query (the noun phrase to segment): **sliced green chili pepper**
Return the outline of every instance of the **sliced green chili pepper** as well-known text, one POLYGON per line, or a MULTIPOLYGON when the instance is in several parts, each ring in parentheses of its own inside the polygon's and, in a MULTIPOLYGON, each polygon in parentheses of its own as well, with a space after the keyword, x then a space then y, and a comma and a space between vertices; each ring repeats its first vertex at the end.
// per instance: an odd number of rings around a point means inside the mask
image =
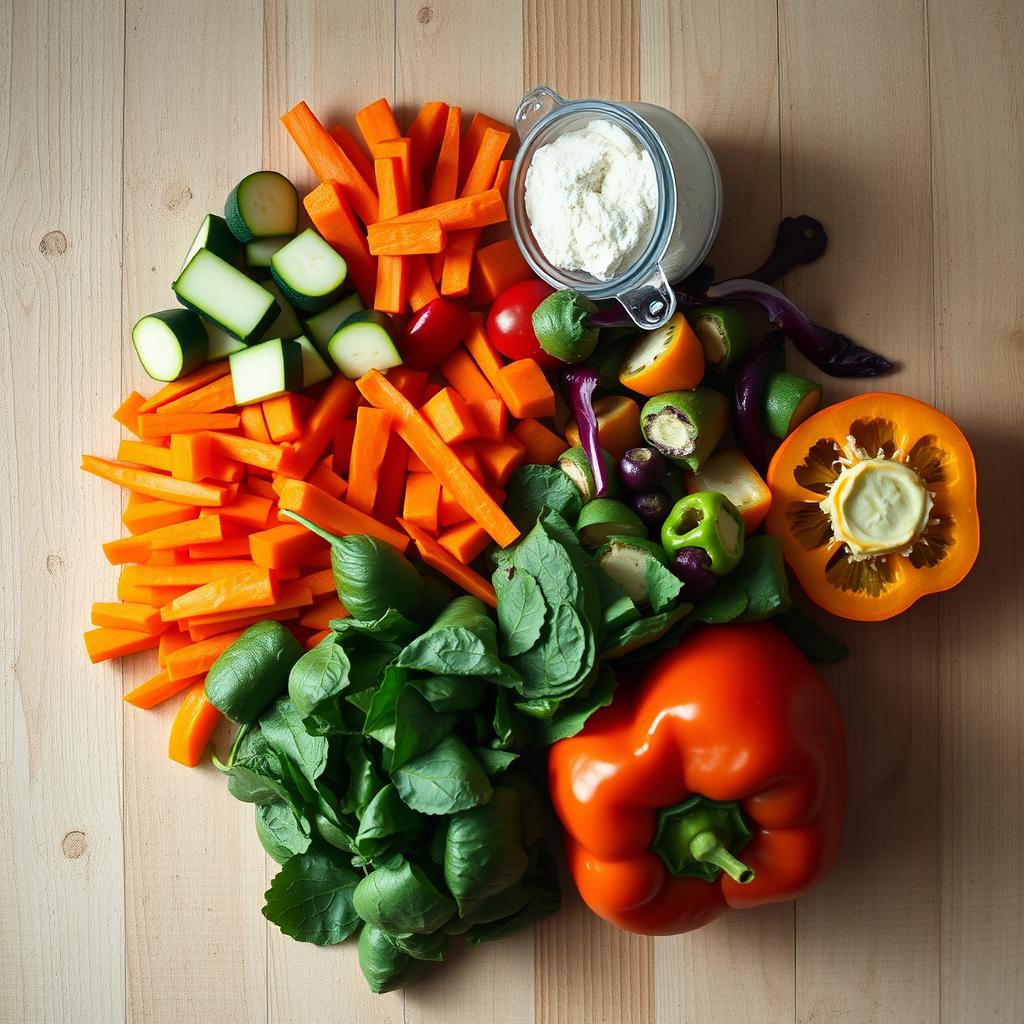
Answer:
POLYGON ((734 366, 748 354, 751 348, 749 328, 743 314, 732 306, 705 306, 688 313, 687 320, 703 346, 706 364, 717 371, 724 371, 734 366))
POLYGON ((641 411, 641 428, 648 443, 668 458, 696 472, 721 439, 727 425, 729 413, 729 401, 720 393, 705 386, 694 390, 669 392, 650 398, 641 411))
POLYGON ((671 554, 686 548, 698 548, 706 552, 711 562, 710 569, 717 576, 725 575, 737 566, 742 556, 744 547, 744 528, 741 516, 733 504, 721 492, 705 491, 692 494, 678 501, 662 527, 662 545, 671 554))

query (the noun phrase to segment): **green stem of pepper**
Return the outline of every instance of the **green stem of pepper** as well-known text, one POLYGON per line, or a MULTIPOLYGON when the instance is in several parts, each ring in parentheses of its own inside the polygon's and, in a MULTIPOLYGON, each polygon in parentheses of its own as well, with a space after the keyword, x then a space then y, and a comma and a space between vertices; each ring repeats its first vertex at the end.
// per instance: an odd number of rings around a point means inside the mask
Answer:
POLYGON ((694 837, 690 843, 690 853, 696 861, 713 864, 724 871, 737 883, 746 884, 754 879, 754 871, 729 852, 713 830, 705 830, 694 837))

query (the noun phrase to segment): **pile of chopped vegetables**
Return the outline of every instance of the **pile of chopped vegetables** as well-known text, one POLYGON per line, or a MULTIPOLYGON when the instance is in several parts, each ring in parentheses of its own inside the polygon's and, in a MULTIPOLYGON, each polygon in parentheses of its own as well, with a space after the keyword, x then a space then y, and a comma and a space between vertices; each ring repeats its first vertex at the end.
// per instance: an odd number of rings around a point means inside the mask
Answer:
MULTIPOLYGON (((288 179, 267 170, 247 175, 200 227, 172 287, 180 306, 141 317, 131 335, 143 368, 163 386, 148 398, 133 391, 114 416, 128 430, 114 461, 83 455, 83 468, 128 490, 123 536, 103 546, 108 562, 120 567, 116 602, 95 603, 85 645, 92 662, 156 648, 159 671, 124 695, 129 704, 149 709, 184 692, 169 735, 169 756, 187 766, 199 765, 222 719, 240 727, 221 769, 235 798, 255 804, 257 836, 282 867, 266 895, 265 915, 295 939, 328 945, 358 934, 360 964, 374 992, 408 984, 459 935, 475 942, 500 937, 557 909, 558 873, 544 842, 551 819, 542 766, 544 747, 578 734, 593 713, 612 702, 618 680, 698 626, 773 619, 812 660, 838 660, 846 650, 792 607, 785 563, 857 537, 856 502, 828 494, 840 477, 847 496, 869 473, 841 473, 832 455, 848 438, 816 429, 822 385, 786 371, 785 336, 827 374, 871 377, 889 362, 809 320, 769 283, 826 250, 825 230, 810 217, 785 219, 769 260, 744 278, 715 284, 707 267, 679 286, 680 312, 658 331, 638 333, 620 311, 536 281, 513 241, 500 236, 511 166, 508 127, 477 113, 463 134, 461 109, 428 102, 403 134, 384 98, 355 114, 358 136, 340 124, 327 131, 304 102, 281 119, 321 182, 302 202, 288 179), (737 301, 761 305, 775 326, 757 345, 737 301), (780 459, 797 483, 765 484, 769 447, 781 439, 780 459)), ((918 573, 945 562, 943 588, 972 562, 973 465, 955 427, 931 409, 929 444, 906 461, 893 431, 852 423, 844 466, 885 458, 884 471, 911 494, 915 472, 931 495, 919 533, 856 558, 902 559, 918 573), (958 492, 942 469, 956 464, 958 492)), ((835 588, 892 591, 888 561, 859 561, 835 588)), ((817 556, 797 574, 830 573, 817 556)))

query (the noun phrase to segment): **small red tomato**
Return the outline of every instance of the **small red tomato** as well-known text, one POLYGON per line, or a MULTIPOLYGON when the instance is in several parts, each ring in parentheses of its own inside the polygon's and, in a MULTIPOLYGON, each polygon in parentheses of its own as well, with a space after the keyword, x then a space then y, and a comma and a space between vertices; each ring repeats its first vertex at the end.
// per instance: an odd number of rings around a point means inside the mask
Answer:
POLYGON ((552 287, 536 278, 511 286, 498 296, 490 308, 487 321, 487 331, 489 339, 496 349, 511 360, 534 358, 542 368, 553 369, 563 365, 560 361, 543 351, 534 331, 532 321, 532 314, 539 304, 554 291, 552 287))
POLYGON ((450 354, 467 335, 470 324, 469 313, 463 306, 439 297, 428 303, 410 317, 399 342, 399 348, 405 367, 416 370, 427 370, 433 368, 450 354))

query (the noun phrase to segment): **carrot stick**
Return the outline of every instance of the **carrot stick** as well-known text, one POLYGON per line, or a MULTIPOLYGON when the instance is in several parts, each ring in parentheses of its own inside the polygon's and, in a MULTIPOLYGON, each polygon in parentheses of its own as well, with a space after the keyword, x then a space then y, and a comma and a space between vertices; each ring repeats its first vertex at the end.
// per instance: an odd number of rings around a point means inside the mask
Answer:
POLYGON ((447 235, 439 221, 425 221, 392 225, 383 224, 373 225, 368 229, 368 243, 372 255, 407 255, 439 253, 444 250, 447 240, 447 235))
POLYGON ((330 596, 319 602, 301 617, 299 624, 307 628, 319 630, 329 627, 331 620, 348 617, 348 613, 338 597, 330 596))
POLYGON ((137 416, 140 408, 145 402, 145 397, 136 391, 132 391, 113 414, 114 419, 127 429, 138 436, 137 416))
POLYGON ((528 358, 515 361, 501 368, 497 383, 497 388, 513 416, 520 418, 543 418, 552 417, 555 412, 555 395, 547 378, 535 360, 528 358))
POLYGON ((398 522, 413 540, 421 558, 426 564, 440 572, 462 589, 485 602, 493 608, 497 607, 496 595, 493 586, 481 576, 462 564, 419 527, 401 518, 398 522))
POLYGON ((183 679, 172 681, 164 670, 158 673, 124 695, 123 700, 136 707, 149 710, 199 681, 197 677, 187 677, 183 679))
POLYGON ((463 297, 469 293, 471 272, 475 252, 483 230, 476 228, 463 231, 455 232, 451 235, 445 250, 440 289, 441 294, 448 297, 463 297))
POLYGON ((97 602, 92 605, 91 616, 92 625, 117 629, 124 629, 157 634, 164 632, 167 626, 162 622, 159 611, 145 604, 122 602, 97 602))
MULTIPOLYGON (((280 584, 278 599, 272 604, 258 608, 259 615, 267 615, 313 604, 314 596, 309 585, 304 580, 301 579, 280 584)), ((245 611, 233 610, 189 616, 189 627, 208 625, 245 617, 245 611)))
POLYGON ((242 535, 231 537, 219 542, 208 543, 188 548, 189 557, 194 560, 207 559, 231 559, 240 560, 250 556, 250 549, 248 535, 242 535))
POLYGON ((512 431, 512 435, 525 446, 527 461, 532 464, 552 465, 566 448, 566 442, 560 437, 535 419, 527 418, 520 421, 512 431))
POLYGON ((331 497, 308 483, 293 480, 288 482, 280 498, 279 506, 282 511, 296 512, 325 530, 335 535, 364 534, 375 537, 403 552, 407 546, 407 539, 398 531, 385 525, 345 503, 331 497))
POLYGON ((158 500, 147 500, 144 505, 127 506, 121 518, 123 524, 130 533, 137 534, 196 518, 200 510, 195 506, 180 504, 175 502, 158 500))
POLYGON ((508 404, 507 396, 503 393, 500 380, 500 372, 504 364, 501 356, 491 343, 487 335, 482 315, 478 313, 470 313, 471 327, 464 341, 465 346, 495 393, 508 404))
POLYGON ((264 567, 252 566, 208 583, 176 599, 160 610, 163 621, 172 621, 197 615, 265 607, 277 601, 277 585, 271 577, 270 571, 264 567))
POLYGON ((272 442, 277 443, 296 441, 302 434, 307 410, 304 406, 306 401, 303 396, 292 393, 287 393, 261 402, 266 423, 272 442))
POLYGON ((404 199, 404 204, 398 212, 405 212, 423 205, 422 188, 418 193, 414 188, 411 151, 411 141, 408 137, 387 139, 379 143, 374 154, 375 159, 393 159, 398 160, 401 184, 401 194, 404 199))
POLYGON ((441 390, 422 406, 420 411, 445 443, 452 444, 477 438, 478 434, 475 421, 466 403, 456 391, 449 387, 441 390))
POLYGON ((449 109, 446 103, 439 101, 431 101, 422 106, 409 128, 408 135, 412 143, 412 164, 414 173, 423 181, 426 169, 436 158, 445 132, 449 109))
POLYGON ((408 474, 406 483, 402 517, 432 534, 436 534, 438 530, 438 518, 441 488, 436 478, 430 473, 408 474))
POLYGON ((258 495, 241 492, 232 503, 217 510, 217 514, 225 521, 256 529, 262 529, 270 522, 273 502, 269 499, 258 495))
POLYGON ((460 156, 459 180, 462 184, 467 178, 486 131, 490 129, 511 134, 508 126, 478 111, 472 117, 460 156))
MULTIPOLYGON (((502 155, 511 136, 510 131, 486 126, 476 151, 472 153, 472 161, 461 190, 460 194, 464 196, 478 194, 492 187, 502 155)), ((470 135, 467 156, 471 151, 473 140, 470 135)))
POLYGON ((167 632, 161 635, 158 650, 158 667, 164 668, 168 656, 175 651, 190 645, 189 637, 185 634, 180 632, 172 626, 167 632))
POLYGON ((329 464, 331 457, 320 463, 310 476, 311 483, 335 498, 341 498, 348 488, 345 480, 336 474, 329 464))
POLYGON ((533 275, 521 252, 513 239, 504 239, 477 250, 471 279, 471 286, 474 305, 486 307, 493 303, 499 295, 514 284, 531 279, 533 275))
POLYGON ((382 97, 356 112, 354 119, 372 156, 376 158, 377 154, 376 149, 378 142, 399 137, 401 134, 388 100, 382 97))
POLYGON ((236 429, 240 424, 240 415, 228 413, 186 413, 170 414, 151 413, 139 415, 139 427, 140 437, 144 439, 167 436, 179 433, 209 430, 227 430, 236 429))
POLYGON ((190 644, 168 654, 165 660, 165 669, 171 681, 191 676, 197 676, 206 673, 224 650, 240 636, 240 631, 217 636, 201 642, 190 644))
MULTIPOLYGON (((270 480, 255 476, 250 474, 247 478, 246 483, 246 489, 252 496, 267 498, 273 502, 276 502, 277 495, 273 489, 270 480)), ((236 503, 246 496, 245 492, 241 492, 236 500, 236 503)))
POLYGON ((178 549, 162 549, 157 551, 151 551, 138 563, 151 567, 163 567, 188 564, 192 561, 186 550, 178 549))
POLYGON ((243 630, 249 626, 262 621, 287 621, 299 618, 301 613, 299 609, 295 608, 276 612, 268 612, 262 609, 257 612, 249 613, 244 613, 239 617, 222 622, 215 622, 208 624, 190 625, 188 635, 195 642, 218 636, 226 632, 237 630, 243 630))
POLYGON ((269 443, 271 439, 260 402, 241 407, 240 412, 242 434, 249 439, 269 443))
POLYGON ((477 523, 471 521, 453 526, 444 532, 437 540, 440 545, 462 564, 467 565, 475 559, 485 548, 488 542, 488 537, 485 530, 477 523))
POLYGON ((380 223, 399 223, 438 219, 445 230, 450 231, 484 227, 504 221, 506 217, 504 202, 499 192, 493 188, 484 192, 426 206, 402 215, 381 219, 380 223))
MULTIPOLYGON (((359 398, 358 392, 353 382, 339 375, 332 379, 306 422, 304 434, 292 449, 291 457, 282 469, 285 475, 303 478, 322 457, 333 438, 337 455, 337 433, 340 423, 350 416, 359 398)), ((341 472, 336 461, 336 471, 341 472)))
POLYGON ((445 126, 441 142, 437 161, 427 197, 428 204, 433 205, 455 199, 457 194, 461 125, 461 108, 452 105, 448 110, 445 126))
POLYGON ((421 415, 378 371, 371 371, 356 383, 369 404, 392 413, 394 426, 409 446, 442 483, 449 488, 466 511, 486 528, 497 543, 505 547, 517 539, 519 532, 511 521, 467 470, 458 457, 438 436, 421 415))
POLYGON ((379 210, 377 198, 372 187, 361 175, 353 163, 337 143, 325 130, 305 102, 301 102, 280 118, 316 175, 322 182, 331 181, 335 182, 346 200, 365 223, 372 223, 379 219, 379 210))
POLYGON ((195 588, 224 577, 230 576, 253 566, 249 560, 236 562, 218 561, 191 562, 187 564, 157 567, 139 565, 125 567, 121 572, 121 577, 134 585, 145 587, 184 587, 195 588))
POLYGON ((168 745, 169 758, 187 767, 196 767, 200 762, 221 718, 219 710, 206 700, 204 683, 200 682, 193 685, 186 693, 172 724, 168 745))
POLYGON ((374 175, 371 161, 367 156, 355 138, 344 125, 339 124, 329 128, 329 133, 372 191, 374 187, 374 175))
POLYGON ((229 374, 229 360, 222 360, 215 363, 206 364, 194 373, 167 384, 139 406, 138 413, 147 413, 159 408, 163 405, 229 374))
POLYGON ((475 402, 500 401, 497 393, 482 373, 466 349, 460 346, 440 364, 439 368, 443 376, 467 403, 475 402))
POLYGON ((427 257, 414 255, 407 258, 406 263, 408 302, 414 313, 439 296, 427 257))
POLYGON ((230 374, 218 378, 210 383, 161 406, 158 411, 162 414, 175 413, 212 413, 235 406, 232 382, 230 374))
POLYGON ((385 450, 390 429, 391 413, 364 406, 356 410, 356 422, 348 481, 347 505, 371 516, 376 497, 383 454, 385 450))
POLYGON ((127 439, 123 439, 119 444, 117 456, 118 461, 129 463, 166 472, 171 472, 172 460, 170 449, 159 445, 127 439))
MULTIPOLYGON (((395 431, 390 431, 382 462, 373 514, 375 519, 389 526, 393 525, 401 510, 410 451, 403 439, 395 431)), ((412 404, 418 407, 423 402, 429 379, 426 373, 398 367, 389 371, 389 379, 395 388, 412 404)))
POLYGON ((178 480, 153 472, 136 469, 90 455, 82 455, 82 468, 102 478, 134 491, 153 497, 183 504, 202 506, 221 506, 228 502, 232 494, 232 488, 178 480))
POLYGON ((364 303, 370 303, 373 299, 376 277, 376 259, 370 255, 365 236, 339 183, 335 181, 325 181, 304 198, 304 206, 314 226, 324 239, 346 260, 349 274, 364 303))
POLYGON ((508 190, 510 182, 512 168, 514 163, 513 159, 504 159, 499 162, 497 170, 493 181, 491 187, 498 190, 504 200, 508 203, 508 190))
POLYGON ((99 627, 83 634, 88 657, 93 664, 121 657, 158 646, 159 636, 154 633, 119 628, 99 627))
POLYGON ((299 582, 304 583, 309 589, 313 597, 317 597, 335 592, 336 586, 332 569, 325 569, 301 578, 299 582))
POLYGON ((252 559, 258 565, 274 569, 301 564, 308 564, 308 558, 327 547, 320 538, 301 527, 289 523, 273 527, 250 535, 249 540, 252 559))
POLYGON ((210 432, 211 447, 214 453, 245 464, 260 467, 275 472, 280 470, 285 457, 285 449, 276 445, 256 441, 230 434, 210 432))
POLYGON ((103 551, 109 562, 115 565, 143 561, 151 552, 222 540, 224 537, 222 519, 218 516, 192 519, 103 544, 103 551))
MULTIPOLYGON (((378 258, 376 287, 373 305, 375 309, 396 314, 403 313, 407 302, 407 266, 402 256, 385 256, 378 258)), ((409 208, 409 195, 399 161, 393 158, 382 158, 375 161, 375 171, 382 218, 393 217, 406 212, 409 208)))

